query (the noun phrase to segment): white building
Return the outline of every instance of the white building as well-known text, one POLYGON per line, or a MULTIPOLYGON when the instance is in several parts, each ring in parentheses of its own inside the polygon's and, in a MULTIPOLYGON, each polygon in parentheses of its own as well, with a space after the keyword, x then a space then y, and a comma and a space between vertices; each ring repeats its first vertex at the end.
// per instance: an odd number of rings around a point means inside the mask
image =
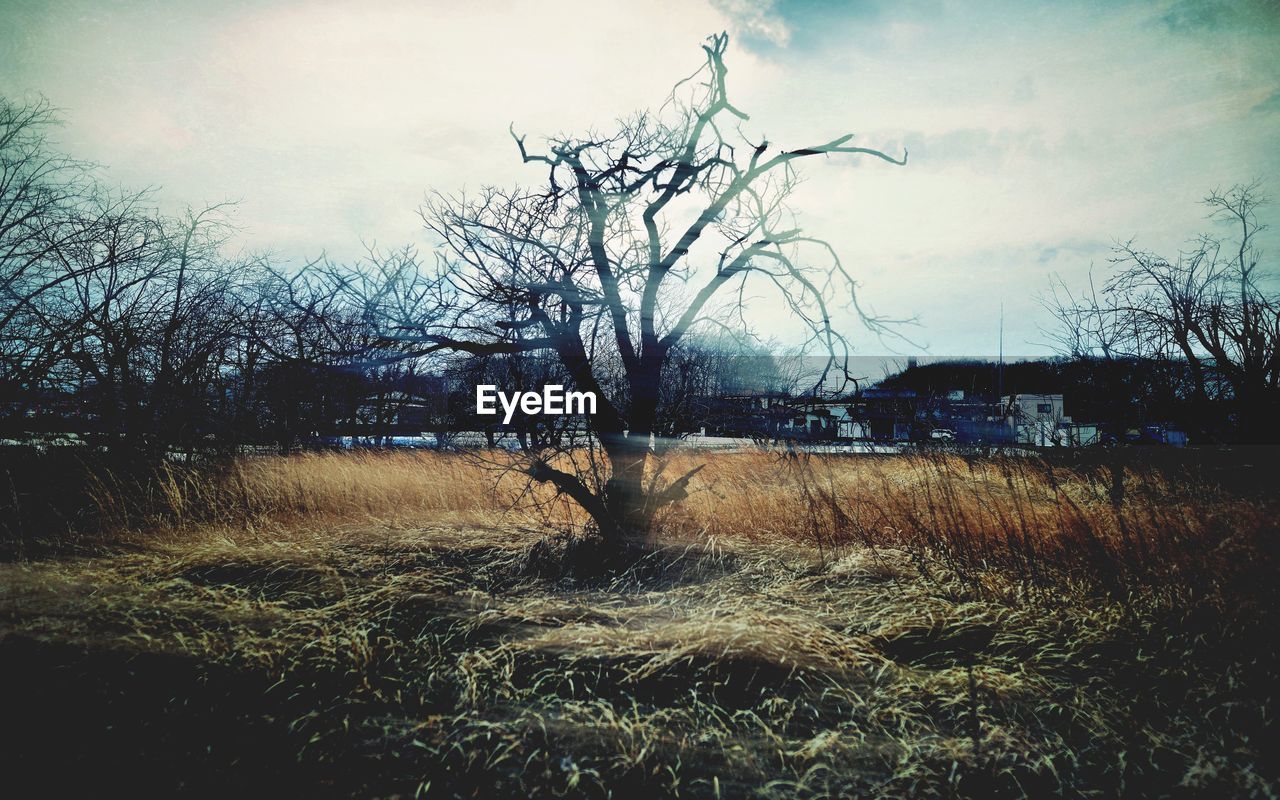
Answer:
POLYGON ((1059 432, 1060 426, 1072 424, 1071 418, 1065 415, 1063 394, 1017 394, 1001 398, 1004 419, 1013 430, 1014 440, 1019 443, 1042 447, 1062 444, 1059 432))

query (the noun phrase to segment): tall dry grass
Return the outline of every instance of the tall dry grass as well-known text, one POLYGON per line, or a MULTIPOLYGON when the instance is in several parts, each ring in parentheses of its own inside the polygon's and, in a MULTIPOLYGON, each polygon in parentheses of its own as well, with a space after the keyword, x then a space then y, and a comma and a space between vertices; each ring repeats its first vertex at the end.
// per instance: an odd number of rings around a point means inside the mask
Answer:
MULTIPOLYGON (((916 554, 921 571, 938 562, 976 582, 995 572, 1023 587, 1057 587, 1077 583, 1122 593, 1138 582, 1217 591, 1257 564, 1269 562, 1276 531, 1274 512, 1265 502, 1233 495, 1187 476, 1118 461, 1087 467, 1064 467, 1039 458, 968 458, 942 453, 878 457, 809 456, 771 452, 713 453, 677 452, 663 467, 671 477, 705 464, 691 483, 688 499, 661 516, 660 536, 684 540, 789 542, 812 548, 820 561, 853 544, 897 547, 916 554)), ((162 467, 145 503, 137 503, 119 486, 101 478, 93 493, 103 519, 118 528, 182 528, 193 524, 294 526, 307 520, 378 520, 409 524, 446 518, 489 523, 582 528, 586 515, 545 486, 529 487, 505 455, 486 462, 469 455, 426 452, 358 452, 246 458, 215 470, 170 464, 162 467)))
POLYGON ((746 536, 807 542, 822 554, 853 543, 904 548, 920 556, 923 570, 932 558, 976 581, 995 571, 1027 588, 1079 582, 1123 593, 1136 582, 1216 591, 1270 560, 1277 532, 1274 508, 1264 501, 1236 495, 1186 474, 1118 460, 1086 467, 1064 467, 1046 459, 1022 457, 968 458, 942 452, 882 458, 784 457, 750 454, 718 456, 703 473, 706 481, 679 512, 681 523, 716 537, 746 536))
POLYGON ((664 580, 642 570, 568 585, 530 575, 526 555, 548 528, 580 522, 580 513, 525 493, 517 476, 462 454, 364 452, 248 459, 217 465, 166 465, 149 478, 99 468, 92 491, 104 522, 141 531, 142 545, 97 557, 0 566, 2 661, 14 665, 20 724, 1 745, 39 783, 66 776, 82 794, 145 777, 183 787, 208 774, 212 793, 372 796, 701 797, 1271 797, 1278 783, 1271 753, 1277 637, 1266 496, 1251 500, 1117 453, 1092 466, 1063 466, 1041 459, 968 459, 942 454, 879 458, 677 453, 666 469, 675 477, 704 462, 686 501, 663 517, 658 536, 718 544, 686 560, 682 549, 649 554, 664 580), (1004 602, 1035 595, 1071 602, 1004 602))

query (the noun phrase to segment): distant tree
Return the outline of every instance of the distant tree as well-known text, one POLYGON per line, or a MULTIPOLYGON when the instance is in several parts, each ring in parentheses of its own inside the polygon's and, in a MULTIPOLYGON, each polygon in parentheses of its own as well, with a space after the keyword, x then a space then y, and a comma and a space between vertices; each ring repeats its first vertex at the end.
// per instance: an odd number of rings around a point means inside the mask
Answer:
POLYGON ((1227 234, 1203 233, 1188 248, 1172 259, 1137 248, 1131 240, 1115 247, 1111 272, 1102 286, 1076 296, 1064 285, 1045 302, 1059 324, 1053 334, 1067 354, 1111 359, 1171 359, 1185 362, 1190 376, 1192 399, 1204 409, 1213 400, 1226 399, 1234 410, 1240 434, 1248 439, 1275 438, 1274 414, 1280 395, 1280 295, 1276 288, 1277 270, 1265 264, 1256 239, 1265 226, 1258 220, 1258 210, 1266 203, 1258 181, 1210 193, 1204 200, 1210 219, 1226 227, 1227 234))
POLYGON ((531 480, 549 483, 586 509, 606 539, 619 544, 647 535, 657 510, 683 496, 690 473, 659 484, 649 440, 659 429, 663 378, 685 337, 705 324, 740 326, 749 290, 760 289, 776 310, 791 312, 828 359, 825 373, 844 368, 849 347, 834 322, 836 310, 849 308, 875 331, 891 331, 890 320, 864 313, 857 303, 853 277, 827 243, 804 233, 787 207, 799 160, 834 155, 867 155, 898 166, 906 162, 876 149, 854 146, 852 134, 793 149, 778 149, 768 140, 749 141, 739 126, 748 116, 734 105, 726 89, 725 34, 708 39, 701 68, 676 86, 660 109, 623 118, 612 132, 550 138, 540 151, 512 132, 524 163, 546 167, 546 185, 538 189, 485 189, 475 196, 435 197, 421 210, 424 223, 442 244, 436 269, 422 275, 399 261, 365 276, 359 287, 370 313, 382 322, 387 334, 422 352, 450 351, 482 355, 553 352, 577 390, 597 393, 598 412, 588 423, 605 456, 603 472, 570 467, 552 451, 540 453, 525 466, 531 480))
POLYGON ((0 371, 11 386, 40 386, 56 362, 39 344, 47 326, 38 302, 47 293, 78 276, 76 272, 60 269, 59 256, 69 247, 85 238, 83 209, 94 188, 89 165, 60 154, 48 143, 49 132, 59 123, 54 108, 43 98, 21 104, 0 96, 0 371))
POLYGON ((705 428, 712 430, 744 409, 742 401, 749 397, 792 394, 801 388, 801 381, 792 368, 801 360, 776 342, 760 342, 754 337, 719 330, 709 334, 703 333, 686 335, 667 355, 659 385, 658 415, 655 421, 655 434, 672 440, 705 428))

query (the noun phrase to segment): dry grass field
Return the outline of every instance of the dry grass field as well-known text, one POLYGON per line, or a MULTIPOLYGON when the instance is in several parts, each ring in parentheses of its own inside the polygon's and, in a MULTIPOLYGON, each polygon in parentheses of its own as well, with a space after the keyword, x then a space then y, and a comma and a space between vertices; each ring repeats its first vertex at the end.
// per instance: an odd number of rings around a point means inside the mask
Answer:
POLYGON ((578 580, 532 570, 526 555, 551 532, 582 525, 572 509, 521 493, 519 483, 455 454, 338 453, 241 460, 216 471, 169 467, 141 501, 105 472, 91 486, 100 529, 62 550, 0 564, 0 662, 5 669, 3 771, 7 785, 54 796, 145 795, 379 797, 1274 797, 1280 788, 1273 730, 1276 667, 1275 506, 1267 496, 1244 496, 1169 470, 932 455, 879 458, 793 458, 770 454, 677 455, 672 471, 706 460, 686 503, 664 517, 653 553, 628 573, 578 580))

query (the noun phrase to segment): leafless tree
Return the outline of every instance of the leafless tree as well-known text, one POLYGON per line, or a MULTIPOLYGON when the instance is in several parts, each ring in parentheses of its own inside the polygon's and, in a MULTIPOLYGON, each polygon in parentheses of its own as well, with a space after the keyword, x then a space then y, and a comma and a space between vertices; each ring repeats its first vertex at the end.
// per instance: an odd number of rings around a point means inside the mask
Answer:
POLYGON ((75 224, 75 212, 91 192, 90 165, 57 153, 48 143, 48 131, 58 124, 55 109, 43 98, 22 105, 0 96, 0 266, 0 296, 5 304, 0 309, 0 328, 23 309, 26 302, 46 286, 39 268, 82 229, 75 224))
POLYGON ((678 82, 660 109, 623 118, 612 132, 550 137, 540 149, 511 132, 524 163, 545 167, 546 185, 536 189, 485 189, 472 196, 434 197, 422 209, 422 219, 442 244, 435 269, 417 275, 401 261, 371 276, 362 296, 388 333, 423 352, 452 351, 479 354, 554 352, 578 390, 596 392, 599 412, 589 420, 594 438, 607 456, 608 478, 601 484, 542 456, 526 467, 533 481, 547 482, 585 507, 608 540, 621 541, 646 535, 656 509, 684 494, 688 474, 657 487, 649 470, 664 368, 673 350, 694 330, 730 317, 742 320, 748 290, 761 289, 778 309, 794 316, 828 357, 827 371, 843 367, 849 348, 835 321, 837 311, 849 309, 876 332, 894 334, 893 321, 862 312, 852 275, 827 243, 801 231, 787 206, 800 160, 835 156, 869 156, 897 166, 906 162, 879 150, 855 145, 851 134, 787 150, 747 136, 740 127, 748 116, 734 105, 726 87, 726 35, 716 35, 703 46, 704 62, 696 72, 678 82), (620 367, 614 381, 609 364, 620 367))
POLYGON ((1265 227, 1258 219, 1258 210, 1266 203, 1258 181, 1211 192, 1204 200, 1211 220, 1227 228, 1228 234, 1204 233, 1174 259, 1140 249, 1131 240, 1115 246, 1111 273, 1102 286, 1077 295, 1059 285, 1045 303, 1058 322, 1054 337, 1070 355, 1108 358, 1175 359, 1187 364, 1195 399, 1202 404, 1226 396, 1235 407, 1241 428, 1252 436, 1265 435, 1268 409, 1274 408, 1280 384, 1280 295, 1276 290, 1277 270, 1266 265, 1256 240, 1265 227))
POLYGON ((266 258, 227 253, 234 232, 224 203, 170 217, 157 211, 154 192, 116 189, 98 178, 92 166, 58 153, 48 137, 58 118, 46 100, 18 104, 0 97, 0 390, 0 418, 8 429, 24 436, 29 415, 42 424, 101 438, 99 443, 162 454, 178 446, 235 446, 238 442, 272 440, 288 450, 309 434, 338 428, 363 429, 382 438, 408 402, 404 388, 417 380, 418 361, 379 348, 380 332, 341 291, 349 276, 323 259, 297 268, 268 264, 266 258))
POLYGON ((58 153, 48 142, 49 131, 59 123, 54 108, 43 98, 21 104, 0 96, 0 360, 0 368, 9 381, 39 380, 50 365, 47 359, 31 351, 35 339, 29 334, 40 329, 44 322, 37 304, 39 297, 78 275, 59 269, 58 253, 85 238, 86 231, 83 224, 85 199, 94 193, 89 165, 58 153))

